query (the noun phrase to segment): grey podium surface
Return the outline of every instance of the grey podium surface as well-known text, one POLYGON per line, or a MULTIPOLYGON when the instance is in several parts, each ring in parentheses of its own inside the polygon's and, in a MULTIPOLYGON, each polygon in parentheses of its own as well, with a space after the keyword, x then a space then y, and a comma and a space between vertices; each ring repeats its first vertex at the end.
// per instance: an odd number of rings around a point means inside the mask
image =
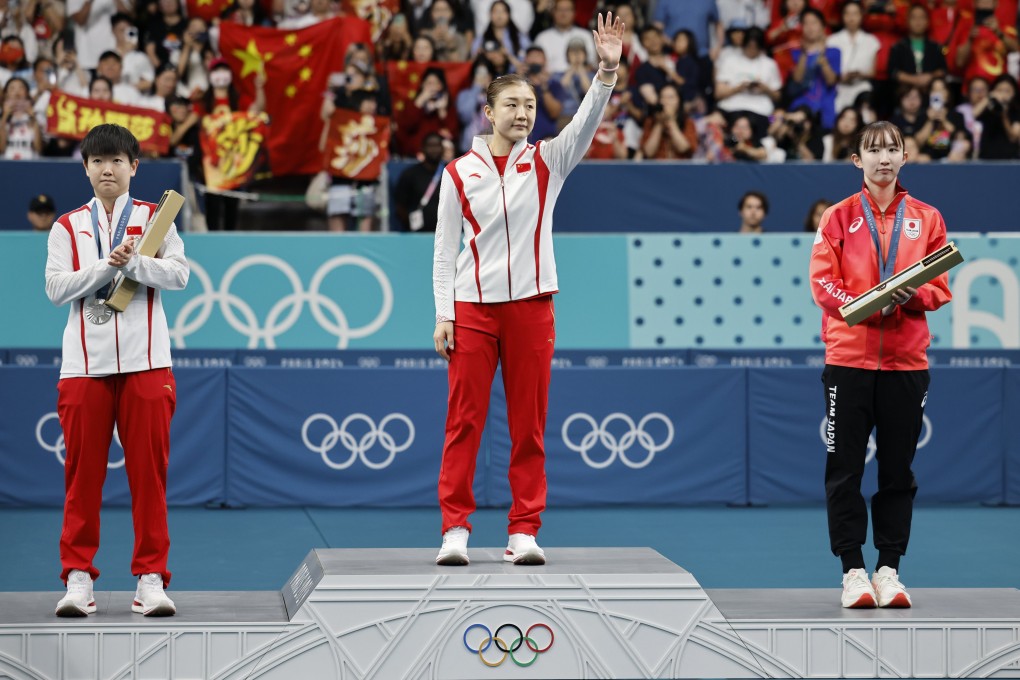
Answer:
POLYGON ((82 619, 57 619, 52 612, 60 593, 0 593, 0 678, 19 680, 98 678, 119 680, 155 678, 381 679, 444 680, 448 678, 989 677, 1020 678, 1020 591, 1009 589, 919 589, 912 591, 916 607, 908 610, 844 610, 839 607, 839 589, 704 590, 690 573, 648 548, 548 549, 549 565, 522 567, 503 562, 501 548, 472 548, 468 567, 437 567, 434 550, 312 550, 279 592, 169 592, 180 608, 177 617, 150 619, 129 612, 132 593, 96 592, 98 614, 82 619), (515 653, 501 652, 492 636, 515 653))

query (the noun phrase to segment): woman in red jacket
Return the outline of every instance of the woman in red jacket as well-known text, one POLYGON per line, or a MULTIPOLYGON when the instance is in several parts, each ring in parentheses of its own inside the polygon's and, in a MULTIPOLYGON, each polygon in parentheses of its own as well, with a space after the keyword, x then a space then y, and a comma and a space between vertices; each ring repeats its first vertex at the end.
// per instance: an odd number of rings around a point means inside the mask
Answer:
POLYGON ((509 478, 513 500, 509 515, 509 541, 503 559, 516 564, 545 564, 545 554, 535 542, 546 500, 544 433, 555 331, 552 295, 558 288, 551 230, 555 203, 567 175, 580 162, 591 143, 613 91, 622 49, 623 22, 609 14, 593 35, 601 66, 571 122, 553 140, 527 143, 536 120, 536 89, 520 75, 501 76, 489 84, 484 112, 494 129, 491 137, 475 137, 470 152, 446 165, 441 182, 433 268, 436 315, 435 350, 449 362, 449 395, 446 433, 438 491, 443 524, 443 546, 435 561, 443 565, 468 565, 467 542, 471 528, 468 518, 475 508, 472 485, 480 440, 485 423, 492 380, 498 363, 502 365, 511 443, 509 478))
POLYGON ((926 352, 930 337, 925 314, 951 301, 947 273, 917 288, 895 290, 892 304, 851 328, 838 312, 840 306, 946 244, 946 227, 938 210, 908 195, 896 178, 907 158, 900 129, 888 122, 877 122, 863 128, 850 159, 864 174, 863 189, 826 210, 816 232, 810 267, 813 300, 822 308, 822 339, 826 345, 826 363, 823 373, 827 427, 826 497, 831 548, 844 565, 842 607, 911 607, 911 599, 898 577, 899 559, 907 550, 916 485, 911 466, 921 430, 929 380, 926 352), (869 583, 862 551, 867 532, 868 512, 860 487, 866 461, 869 437, 873 427, 876 431, 879 491, 871 498, 874 543, 879 552, 875 573, 869 583))

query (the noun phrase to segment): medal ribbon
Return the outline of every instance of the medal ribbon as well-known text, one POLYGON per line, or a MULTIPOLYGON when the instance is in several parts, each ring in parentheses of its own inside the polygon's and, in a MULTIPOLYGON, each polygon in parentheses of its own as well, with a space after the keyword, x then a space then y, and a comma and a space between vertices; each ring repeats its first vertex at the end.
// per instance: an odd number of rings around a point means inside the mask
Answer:
MULTIPOLYGON (((121 243, 125 234, 127 225, 131 215, 131 210, 132 204, 130 196, 128 195, 124 204, 121 215, 113 235, 111 251, 117 248, 121 243)), ((99 259, 103 259, 103 254, 99 228, 98 212, 103 207, 101 202, 98 198, 94 207, 91 212, 91 216, 99 259)), ((109 293, 112 281, 96 291, 95 296, 97 300, 106 300, 109 293)))
POLYGON ((905 199, 900 201, 896 211, 893 229, 890 240, 889 250, 883 262, 881 244, 873 212, 867 197, 863 191, 861 197, 862 208, 877 252, 880 277, 880 282, 888 279, 894 272, 895 262, 897 254, 900 234, 904 217, 905 199))

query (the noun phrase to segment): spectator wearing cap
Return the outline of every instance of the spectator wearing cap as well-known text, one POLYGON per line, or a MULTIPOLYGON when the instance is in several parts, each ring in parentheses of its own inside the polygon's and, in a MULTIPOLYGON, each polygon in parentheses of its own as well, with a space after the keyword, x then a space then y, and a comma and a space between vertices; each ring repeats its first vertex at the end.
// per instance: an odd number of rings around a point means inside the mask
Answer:
POLYGON ((113 50, 109 50, 101 55, 96 70, 96 75, 102 76, 108 79, 113 85, 113 99, 115 103, 133 106, 141 105, 142 95, 135 87, 122 82, 122 72, 123 68, 122 59, 119 53, 113 50))
POLYGON ((547 67, 551 73, 561 73, 567 70, 569 65, 567 51, 571 42, 578 41, 583 44, 586 54, 586 64, 595 65, 596 57, 593 38, 590 31, 577 26, 574 22, 576 10, 574 0, 556 0, 553 10, 553 26, 538 34, 535 39, 535 45, 543 49, 547 60, 547 67))
POLYGON ((112 29, 116 42, 115 51, 121 56, 122 64, 121 80, 126 84, 133 86, 141 93, 147 92, 152 86, 155 75, 153 66, 146 55, 139 50, 139 32, 131 17, 123 13, 117 13, 111 19, 112 29))
POLYGON ((55 220, 55 205, 52 198, 46 194, 38 194, 32 198, 28 206, 27 219, 35 232, 48 232, 52 227, 55 220))
MULTIPOLYGON (((493 78, 517 71, 517 65, 511 61, 507 52, 500 43, 493 40, 487 40, 483 42, 481 54, 477 58, 485 61, 488 65, 493 78)), ((517 64, 521 64, 518 60, 517 64)))
POLYGON ((66 15, 74 27, 74 43, 77 49, 77 57, 83 69, 89 70, 97 68, 99 57, 106 51, 115 49, 116 42, 112 29, 111 18, 116 12, 133 13, 133 6, 131 0, 67 0, 66 15))
POLYGON ((840 65, 841 71, 836 87, 835 111, 840 111, 851 106, 861 93, 871 91, 872 87, 871 79, 875 76, 876 59, 881 46, 877 38, 861 29, 863 14, 862 6, 858 0, 847 0, 842 10, 843 29, 829 36, 826 42, 827 46, 837 48, 840 53, 840 65))

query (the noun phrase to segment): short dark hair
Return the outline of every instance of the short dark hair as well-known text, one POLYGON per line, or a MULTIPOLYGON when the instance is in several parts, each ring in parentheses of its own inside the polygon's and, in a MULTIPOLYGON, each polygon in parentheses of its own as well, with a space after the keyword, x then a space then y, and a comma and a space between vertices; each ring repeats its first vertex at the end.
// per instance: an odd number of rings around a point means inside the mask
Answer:
POLYGON ((126 23, 134 25, 133 19, 128 15, 121 12, 117 12, 111 16, 110 20, 111 24, 111 27, 118 25, 120 23, 126 23))
POLYGON ((132 163, 138 159, 140 151, 138 139, 125 127, 115 124, 101 124, 91 129, 81 143, 80 149, 82 158, 85 162, 92 156, 114 156, 124 153, 132 163))
POLYGON ((766 215, 769 213, 769 202, 767 196, 762 192, 754 190, 746 192, 740 199, 738 203, 738 211, 743 209, 745 203, 748 198, 758 198, 762 204, 763 210, 766 215))
POLYGON ((119 62, 123 62, 121 55, 117 52, 113 50, 107 50, 102 53, 99 58, 97 62, 101 62, 108 59, 115 59, 119 62))
POLYGON ((815 16, 824 27, 826 27, 826 21, 823 13, 814 7, 808 6, 801 13, 800 17, 802 24, 805 17, 809 15, 815 16))

